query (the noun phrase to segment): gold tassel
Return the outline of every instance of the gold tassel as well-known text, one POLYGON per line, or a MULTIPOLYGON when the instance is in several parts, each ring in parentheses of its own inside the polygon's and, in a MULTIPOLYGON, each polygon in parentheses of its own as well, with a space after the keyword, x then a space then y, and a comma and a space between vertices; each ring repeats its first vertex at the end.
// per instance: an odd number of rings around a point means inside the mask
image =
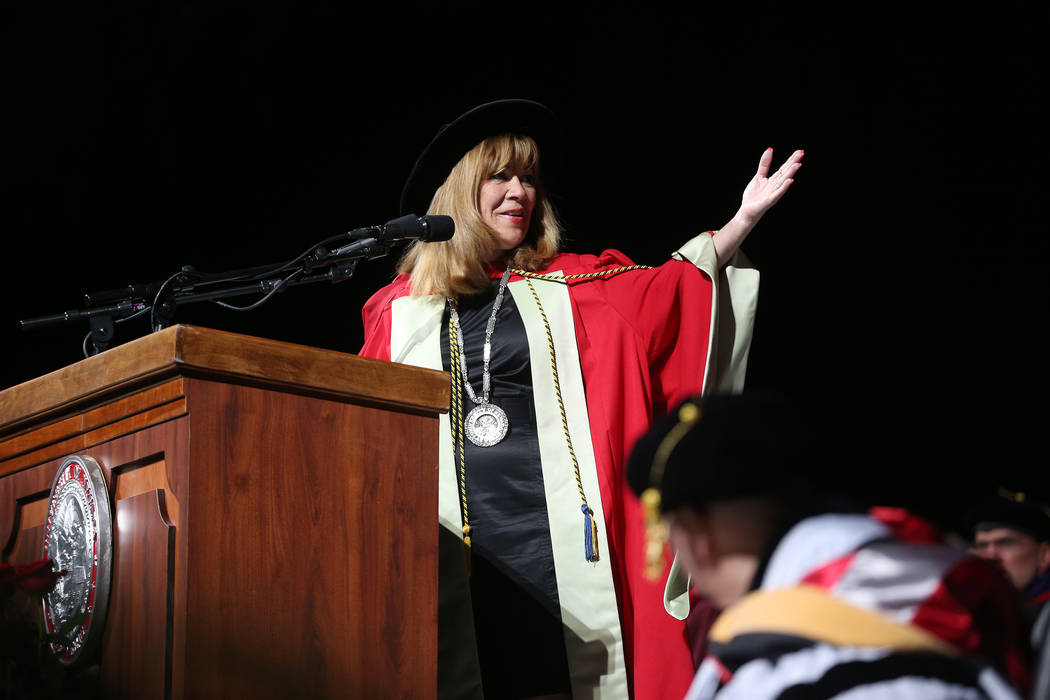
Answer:
POLYGON ((594 559, 591 561, 598 561, 599 557, 598 550, 598 530, 596 521, 592 515, 591 521, 592 539, 594 550, 594 559))
POLYGON ((668 528, 661 518, 660 511, 661 494, 657 488, 651 487, 642 492, 641 499, 645 525, 645 561, 644 574, 647 579, 653 581, 658 580, 666 568, 666 547, 668 540, 668 528))
POLYGON ((661 517, 661 495, 660 486, 666 465, 672 453, 679 443, 702 418, 701 407, 692 402, 686 402, 680 408, 678 414, 679 423, 671 429, 661 442, 654 454, 653 462, 650 470, 650 487, 643 491, 640 498, 643 511, 645 530, 645 556, 644 575, 649 580, 654 581, 659 579, 667 567, 667 547, 669 538, 668 527, 661 517))
POLYGON ((465 524, 463 527, 464 538, 463 536, 466 572, 469 579, 472 573, 471 550, 471 539, 470 535, 471 529, 469 524, 465 524))

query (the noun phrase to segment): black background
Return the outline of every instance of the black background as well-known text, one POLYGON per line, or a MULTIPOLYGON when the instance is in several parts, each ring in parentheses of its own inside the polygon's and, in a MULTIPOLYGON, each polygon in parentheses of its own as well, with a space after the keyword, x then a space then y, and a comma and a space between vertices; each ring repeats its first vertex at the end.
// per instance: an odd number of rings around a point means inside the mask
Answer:
MULTIPOLYGON (((1027 490, 1047 488, 1044 430, 1045 213, 1046 72, 1040 55, 1048 20, 1045 4, 999 3, 993 6, 752 2, 741 8, 718 4, 603 3, 279 4, 222 0, 109 4, 24 0, 6 4, 0 24, 3 77, 2 225, 4 238, 1 386, 10 386, 79 360, 86 324, 21 332, 17 320, 80 307, 82 293, 165 279, 185 264, 216 272, 285 260, 336 232, 393 219, 403 178, 438 126, 476 104, 504 96, 544 101, 560 115, 572 142, 571 169, 559 203, 573 252, 619 248, 639 262, 656 264, 694 232, 720 226, 731 216, 765 146, 775 147, 777 164, 798 146, 806 150, 805 164, 788 196, 765 217, 743 247, 764 275, 749 375, 750 386, 782 389, 815 401, 845 426, 851 444, 882 460, 874 470, 863 461, 842 468, 866 492, 940 513, 957 514, 977 490, 1000 484, 1027 490)), ((391 276, 392 258, 363 264, 352 281, 293 288, 255 312, 239 314, 202 304, 180 308, 177 321, 353 352, 361 346, 360 304, 391 276)), ((145 321, 117 327, 120 342, 147 332, 145 321)))

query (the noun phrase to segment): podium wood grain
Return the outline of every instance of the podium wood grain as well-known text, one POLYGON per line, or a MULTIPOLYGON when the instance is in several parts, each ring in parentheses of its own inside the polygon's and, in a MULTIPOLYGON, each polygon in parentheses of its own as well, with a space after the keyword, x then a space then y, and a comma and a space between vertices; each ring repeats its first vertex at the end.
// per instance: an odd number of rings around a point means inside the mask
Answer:
POLYGON ((179 698, 435 697, 436 687, 437 609, 437 414, 448 407, 448 378, 445 374, 311 348, 189 327, 174 327, 0 393, 0 554, 8 561, 39 558, 48 491, 61 460, 72 453, 93 455, 105 470, 116 517, 113 591, 101 658, 103 696, 179 698))

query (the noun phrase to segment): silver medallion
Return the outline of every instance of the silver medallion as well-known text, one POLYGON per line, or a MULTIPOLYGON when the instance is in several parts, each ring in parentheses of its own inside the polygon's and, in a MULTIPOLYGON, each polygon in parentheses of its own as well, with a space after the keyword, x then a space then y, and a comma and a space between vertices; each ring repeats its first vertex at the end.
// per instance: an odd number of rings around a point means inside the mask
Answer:
POLYGON ((500 442, 506 437, 509 427, 509 420, 504 411, 496 405, 488 403, 478 405, 469 412, 464 422, 465 436, 474 444, 480 447, 490 447, 500 442))
POLYGON ((64 635, 69 645, 51 644, 52 650, 64 664, 72 664, 83 654, 94 650, 101 642, 108 603, 112 564, 112 519, 107 485, 101 468, 94 459, 84 456, 67 458, 62 464, 52 485, 43 544, 44 554, 53 561, 56 570, 66 570, 66 574, 58 579, 56 587, 42 599, 45 623, 48 633, 64 635))
POLYGON ((471 400, 477 405, 468 415, 464 422, 464 431, 468 439, 474 444, 480 447, 487 447, 495 445, 504 439, 509 429, 509 421, 504 411, 489 402, 491 383, 490 365, 492 336, 511 272, 509 268, 503 273, 486 328, 485 339, 483 347, 483 371, 482 394, 479 398, 469 381, 462 331, 460 327, 457 300, 453 298, 448 299, 450 318, 449 337, 455 337, 459 354, 459 367, 462 386, 471 400))

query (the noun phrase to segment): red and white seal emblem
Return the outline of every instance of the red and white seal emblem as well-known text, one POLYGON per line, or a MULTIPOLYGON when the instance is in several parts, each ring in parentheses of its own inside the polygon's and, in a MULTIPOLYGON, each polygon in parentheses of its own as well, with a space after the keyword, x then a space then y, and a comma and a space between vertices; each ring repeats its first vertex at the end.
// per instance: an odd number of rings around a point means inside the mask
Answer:
POLYGON ((51 648, 64 664, 71 664, 94 648, 101 640, 109 595, 112 565, 112 519, 108 490, 102 469, 94 459, 84 456, 72 456, 63 461, 51 488, 43 547, 44 554, 52 560, 57 570, 66 570, 67 574, 59 578, 55 589, 42 598, 46 632, 63 636, 69 640, 69 645, 52 644, 51 648))

